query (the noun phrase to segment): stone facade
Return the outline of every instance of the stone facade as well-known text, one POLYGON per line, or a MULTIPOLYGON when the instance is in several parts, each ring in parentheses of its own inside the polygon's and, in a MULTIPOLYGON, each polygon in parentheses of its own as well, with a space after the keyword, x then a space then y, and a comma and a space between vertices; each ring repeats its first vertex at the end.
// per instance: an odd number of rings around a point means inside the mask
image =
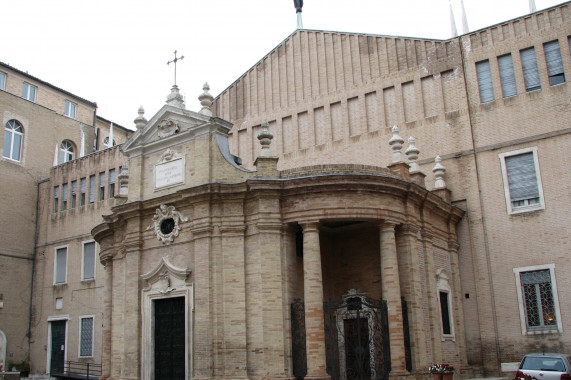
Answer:
POLYGON ((50 372, 53 355, 63 354, 64 359, 102 365, 103 379, 195 378, 342 378, 355 361, 345 341, 356 331, 370 333, 368 367, 379 377, 426 377, 429 364, 448 362, 457 367, 456 377, 508 375, 523 354, 532 351, 568 352, 571 345, 566 273, 571 180, 564 157, 569 147, 570 2, 445 41, 297 29, 214 100, 206 83, 200 96, 201 112, 188 111, 175 85, 161 110, 147 121, 141 108, 132 135, 120 127, 113 127, 117 147, 100 151, 111 132, 111 122, 95 115, 94 105, 3 64, 0 71, 8 73, 6 91, 0 91, 0 105, 4 121, 19 120, 25 128, 22 161, 1 159, 2 172, 11 187, 3 192, 2 278, 4 305, 0 312, 0 330, 8 332, 8 350, 17 362, 28 354, 33 373, 50 372), (82 133, 86 137, 85 156, 53 167, 55 144, 69 138, 79 150, 82 133), (514 161, 528 158, 526 183, 534 184, 536 196, 516 198, 514 161), (94 241, 99 260, 91 278, 84 278, 86 250, 94 241), (22 82, 38 85, 37 104, 20 98, 22 82), (65 325, 64 353, 57 353, 53 332, 65 325), (69 98, 78 104, 77 120, 61 115, 69 98), (86 319, 93 322, 91 343, 81 327, 86 319), (173 350, 160 339, 170 333, 178 339, 173 350), (63 252, 66 258, 64 282, 60 280, 63 252), (82 178, 85 182, 85 203, 80 203, 82 178), (56 125, 49 133, 37 125, 56 125), (82 344, 92 344, 89 356, 82 344))

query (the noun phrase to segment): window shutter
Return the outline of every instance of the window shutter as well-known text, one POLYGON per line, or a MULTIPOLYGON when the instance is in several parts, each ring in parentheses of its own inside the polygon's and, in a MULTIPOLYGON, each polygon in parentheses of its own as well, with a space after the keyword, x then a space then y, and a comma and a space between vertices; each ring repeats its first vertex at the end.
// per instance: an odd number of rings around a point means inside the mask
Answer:
POLYGON ((533 153, 529 152, 524 154, 506 157, 505 162, 508 178, 510 194, 512 202, 529 199, 539 198, 539 193, 535 168, 533 153))
POLYGON ((59 198, 59 186, 55 186, 54 189, 54 197, 55 199, 59 198))
POLYGON ((95 175, 91 175, 89 179, 90 179, 89 200, 89 202, 92 203, 94 202, 95 194, 95 175))
POLYGON ((513 67, 513 63, 511 54, 508 54, 498 57, 498 61, 499 67, 502 86, 503 97, 509 97, 517 95, 516 81, 513 67))
POLYGON ((544 44, 544 48, 547 67, 551 85, 562 83, 565 81, 564 76, 563 62, 562 61, 558 39, 544 44))
POLYGON ((61 249, 57 249, 56 256, 56 283, 64 283, 66 279, 66 266, 67 252, 67 248, 59 248, 61 249))
POLYGON ((105 172, 101 172, 100 174, 99 172, 99 187, 105 187, 105 172))
POLYGON ((109 172, 109 183, 110 185, 115 183, 115 169, 110 169, 109 172))
POLYGON ((76 194, 76 189, 77 185, 76 181, 72 181, 71 184, 71 192, 72 196, 75 196, 76 194))
POLYGON ((95 244, 96 243, 93 242, 84 244, 84 254, 83 279, 94 279, 95 257, 95 244))
POLYGON ((67 199, 68 185, 67 183, 62 185, 62 197, 65 202, 67 199))
POLYGON ((485 61, 477 62, 476 65, 478 80, 480 96, 482 103, 490 102, 495 100, 494 96, 490 64, 488 60, 485 61))
POLYGON ((80 192, 83 194, 85 194, 86 190, 86 180, 85 178, 81 178, 80 181, 80 192))
POLYGON ((534 47, 520 51, 525 82, 526 87, 526 91, 532 91, 541 88, 540 80, 537 65, 536 57, 534 47))

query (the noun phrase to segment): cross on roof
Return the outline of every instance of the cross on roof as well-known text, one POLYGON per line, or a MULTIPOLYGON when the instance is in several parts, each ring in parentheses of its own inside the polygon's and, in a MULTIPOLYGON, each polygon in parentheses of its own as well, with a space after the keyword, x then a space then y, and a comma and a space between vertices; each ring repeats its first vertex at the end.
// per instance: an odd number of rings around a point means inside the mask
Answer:
POLYGON ((178 57, 177 59, 177 50, 175 50, 174 53, 175 57, 174 60, 166 62, 168 66, 170 63, 174 63, 174 84, 176 87, 176 65, 177 61, 184 59, 184 56, 178 57))

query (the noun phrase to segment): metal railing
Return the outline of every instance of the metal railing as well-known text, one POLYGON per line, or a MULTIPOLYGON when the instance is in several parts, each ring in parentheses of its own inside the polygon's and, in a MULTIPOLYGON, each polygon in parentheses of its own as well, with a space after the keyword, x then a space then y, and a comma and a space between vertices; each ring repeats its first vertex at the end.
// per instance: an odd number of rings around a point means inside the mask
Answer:
POLYGON ((64 379, 87 379, 87 380, 99 378, 102 374, 102 364, 97 364, 82 362, 66 361, 64 364, 63 373, 52 373, 52 376, 57 378, 64 379))

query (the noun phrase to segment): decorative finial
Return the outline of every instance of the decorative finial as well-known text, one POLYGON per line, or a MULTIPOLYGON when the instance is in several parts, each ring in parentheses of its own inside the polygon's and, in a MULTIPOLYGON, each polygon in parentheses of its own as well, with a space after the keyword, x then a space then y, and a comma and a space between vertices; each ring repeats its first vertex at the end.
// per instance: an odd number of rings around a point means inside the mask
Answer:
POLYGON ((435 159, 435 163, 436 163, 433 169, 432 170, 435 176, 435 189, 441 189, 446 188, 446 184, 444 180, 444 176, 446 171, 446 168, 440 163, 442 160, 440 156, 436 156, 435 159))
POLYGON ((301 13, 302 15, 303 0, 294 0, 294 5, 296 9, 297 17, 297 28, 299 29, 303 29, 302 18, 301 13))
POLYGON ((393 151, 392 159, 392 163, 398 163, 403 161, 402 153, 401 151, 404 140, 400 137, 399 133, 399 129, 396 125, 392 127, 392 131, 393 135, 391 139, 389 140, 389 144, 391 147, 393 151))
POLYGON ((409 145, 405 152, 409 161, 410 161, 410 167, 409 171, 410 173, 419 172, 420 168, 417 162, 418 156, 420 152, 418 148, 415 145, 415 140, 413 137, 409 137, 408 141, 409 145))
POLYGON ((174 85, 171 89, 171 93, 167 96, 167 100, 166 103, 170 105, 174 106, 178 108, 185 109, 184 98, 180 93, 179 90, 178 86, 174 85))
POLYGON ((203 86, 203 91, 204 91, 198 98, 199 101, 202 106, 202 109, 198 112, 205 115, 212 116, 212 112, 210 106, 212 105, 214 98, 209 92, 210 88, 208 83, 206 81, 203 86))
POLYGON ((261 156, 264 157, 271 157, 272 155, 270 148, 271 140, 272 140, 274 136, 273 135, 269 130, 269 125, 267 121, 263 121, 261 127, 262 125, 262 131, 256 136, 259 140, 262 147, 261 148, 261 156))
POLYGON ((147 119, 143 116, 145 111, 144 110, 144 109, 141 105, 138 110, 138 115, 134 120, 137 130, 139 130, 143 128, 146 124, 147 123, 147 119))
POLYGON ((463 34, 465 34, 469 33, 469 30, 467 18, 464 6, 463 0, 461 0, 461 4, 462 20, 462 24, 463 34))
POLYGON ((529 0, 529 7, 530 13, 533 13, 537 11, 536 5, 535 4, 535 0, 529 0))

